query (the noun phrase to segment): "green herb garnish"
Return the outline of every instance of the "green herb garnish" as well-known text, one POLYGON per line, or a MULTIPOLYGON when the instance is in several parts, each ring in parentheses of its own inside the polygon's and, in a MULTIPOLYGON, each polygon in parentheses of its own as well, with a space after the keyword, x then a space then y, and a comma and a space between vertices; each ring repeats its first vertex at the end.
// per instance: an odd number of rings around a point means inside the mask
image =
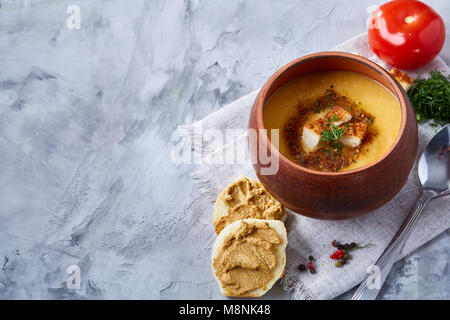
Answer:
POLYGON ((327 116, 327 119, 328 123, 327 128, 324 129, 321 135, 323 141, 336 141, 344 135, 345 131, 343 128, 340 128, 336 125, 332 123, 335 122, 339 120, 335 113, 334 118, 330 120, 327 116))
POLYGON ((446 78, 439 71, 435 70, 430 72, 430 77, 427 79, 417 79, 409 89, 408 94, 411 101, 416 112, 418 122, 421 123, 425 120, 433 120, 432 125, 450 123, 450 83, 449 81, 450 77, 446 78))
POLYGON ((336 115, 335 113, 334 116, 331 120, 327 117, 328 122, 327 126, 323 131, 321 135, 322 141, 323 141, 327 142, 339 152, 343 151, 342 150, 342 145, 338 142, 337 141, 344 135, 345 131, 343 128, 339 128, 337 125, 333 124, 335 122, 339 120, 336 115))

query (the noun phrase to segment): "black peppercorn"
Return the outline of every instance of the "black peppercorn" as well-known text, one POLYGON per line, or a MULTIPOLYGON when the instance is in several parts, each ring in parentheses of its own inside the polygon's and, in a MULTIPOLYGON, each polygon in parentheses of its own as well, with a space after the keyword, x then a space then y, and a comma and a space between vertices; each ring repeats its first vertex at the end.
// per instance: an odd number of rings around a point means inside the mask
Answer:
POLYGON ((306 270, 306 266, 304 264, 300 264, 298 268, 299 268, 300 271, 305 271, 306 270))
POLYGON ((311 255, 308 257, 309 261, 313 261, 314 259, 315 258, 311 255))

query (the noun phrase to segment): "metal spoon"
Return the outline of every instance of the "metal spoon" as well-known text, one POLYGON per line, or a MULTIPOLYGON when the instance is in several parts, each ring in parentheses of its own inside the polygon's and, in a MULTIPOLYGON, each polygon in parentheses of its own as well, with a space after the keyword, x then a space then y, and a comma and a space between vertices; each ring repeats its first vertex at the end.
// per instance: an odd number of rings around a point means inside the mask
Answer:
POLYGON ((446 124, 431 140, 421 156, 418 166, 418 173, 422 188, 422 193, 414 208, 407 217, 387 247, 371 269, 370 274, 361 284, 353 295, 352 300, 372 300, 376 298, 394 263, 398 260, 398 256, 402 249, 415 223, 426 205, 431 200, 437 197, 450 194, 450 125, 446 124))

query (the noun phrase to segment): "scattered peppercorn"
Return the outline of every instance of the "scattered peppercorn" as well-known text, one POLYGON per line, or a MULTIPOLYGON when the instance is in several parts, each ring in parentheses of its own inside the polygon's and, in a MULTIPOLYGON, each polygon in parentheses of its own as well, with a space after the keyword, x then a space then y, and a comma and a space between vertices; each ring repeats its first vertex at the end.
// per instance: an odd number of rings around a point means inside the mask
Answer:
POLYGON ((312 255, 309 255, 308 258, 308 262, 305 267, 305 264, 300 264, 298 267, 299 270, 302 271, 302 272, 307 270, 308 268, 312 274, 315 274, 316 272, 316 270, 313 262, 314 258, 312 255))
POLYGON ((371 245, 371 243, 361 247, 359 246, 354 242, 348 243, 346 243, 343 245, 336 241, 338 240, 333 240, 332 242, 332 246, 337 248, 338 250, 333 253, 330 257, 332 259, 337 260, 334 265, 337 267, 341 267, 347 263, 350 258, 351 260, 351 256, 348 251, 352 251, 352 250, 365 248, 371 245))
POLYGON ((343 256, 344 252, 340 249, 339 249, 331 255, 330 256, 331 259, 339 259, 343 256))

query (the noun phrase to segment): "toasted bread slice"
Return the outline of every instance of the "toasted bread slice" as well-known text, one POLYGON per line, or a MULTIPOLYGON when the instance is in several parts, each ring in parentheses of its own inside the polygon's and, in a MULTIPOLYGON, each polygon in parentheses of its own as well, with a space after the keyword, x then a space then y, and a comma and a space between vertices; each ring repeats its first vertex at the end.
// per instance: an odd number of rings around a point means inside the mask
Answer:
POLYGON ((400 84, 404 89, 406 91, 407 91, 414 81, 414 79, 406 73, 396 68, 391 69, 389 72, 400 84))
POLYGON ((259 181, 251 180, 246 177, 242 176, 224 189, 219 195, 215 203, 213 215, 213 222, 217 235, 229 224, 235 221, 248 218, 267 219, 271 219, 284 221, 286 218, 286 212, 283 206, 274 198, 270 194, 259 181))
MULTIPOLYGON (((266 220, 249 218, 251 219, 238 220, 226 226, 218 236, 213 247, 211 264, 214 277, 218 284, 220 291, 223 296, 246 297, 260 297, 270 290, 279 278, 283 275, 286 262, 286 258, 287 234, 284 223, 278 220, 266 220), (231 236, 235 235, 241 227, 243 223, 251 224, 256 224, 267 223, 271 229, 275 231, 280 239, 280 243, 275 245, 275 251, 276 261, 275 266, 272 270, 272 277, 263 287, 257 288, 239 295, 235 295, 227 290, 220 280, 217 274, 217 271, 214 267, 214 261, 221 253, 227 240, 231 236)), ((244 260, 242 264, 246 264, 244 260)))

